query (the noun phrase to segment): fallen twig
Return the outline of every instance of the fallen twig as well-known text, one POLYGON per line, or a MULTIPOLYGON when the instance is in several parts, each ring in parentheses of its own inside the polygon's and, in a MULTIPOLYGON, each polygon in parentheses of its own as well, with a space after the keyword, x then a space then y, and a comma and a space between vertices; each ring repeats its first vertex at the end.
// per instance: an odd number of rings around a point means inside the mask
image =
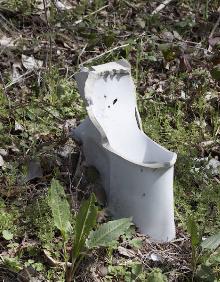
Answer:
POLYGON ((162 1, 164 2, 160 4, 152 13, 152 15, 159 13, 161 10, 165 8, 165 6, 169 4, 172 0, 164 0, 166 1, 162 1))
POLYGON ((0 22, 3 23, 4 28, 8 31, 6 32, 9 32, 9 34, 13 34, 13 31, 20 32, 12 23, 13 22, 8 21, 0 12, 0 22))
POLYGON ((136 10, 137 8, 135 5, 125 0, 122 1, 129 7, 136 10))
POLYGON ((103 10, 109 6, 109 4, 106 5, 91 13, 87 15, 86 15, 80 19, 76 21, 75 21, 73 25, 76 25, 80 23, 85 19, 103 10))
POLYGON ((214 140, 210 140, 208 141, 204 141, 200 143, 201 146, 206 147, 214 144, 216 142, 214 140))
POLYGON ((79 55, 78 56, 77 62, 78 66, 80 61, 81 61, 81 57, 85 51, 86 47, 87 47, 88 43, 86 43, 83 48, 79 55))
POLYGON ((6 91, 4 80, 2 74, 0 70, 0 78, 2 82, 3 90, 6 91))
POLYGON ((49 264, 54 267, 60 267, 65 268, 67 265, 67 267, 71 267, 72 265, 72 263, 68 262, 61 262, 56 260, 51 257, 49 252, 47 250, 43 250, 44 255, 49 264))
POLYGON ((214 26, 213 27, 211 32, 209 36, 209 39, 213 37, 214 34, 216 29, 220 23, 220 6, 218 9, 219 16, 214 26))
POLYGON ((6 85, 5 86, 5 90, 6 90, 15 84, 21 82, 21 81, 25 76, 27 78, 28 75, 32 73, 32 70, 29 70, 20 76, 19 77, 19 78, 6 85))
POLYGON ((125 45, 121 45, 113 48, 109 50, 104 52, 105 53, 100 54, 95 57, 89 59, 80 64, 80 66, 81 66, 88 63, 92 62, 94 60, 98 59, 103 56, 112 52, 119 49, 129 46, 129 44, 123 44, 125 45))
MULTIPOLYGON (((220 6, 217 11, 219 15, 219 16, 214 26, 213 27, 209 36, 209 40, 212 39, 215 32, 220 23, 220 6)), ((210 43, 208 49, 210 52, 212 49, 212 47, 210 43)))
MULTIPOLYGON (((122 48, 129 46, 129 44, 123 44, 125 45, 121 45, 113 48, 103 53, 98 55, 95 57, 89 59, 85 61, 80 64, 79 63, 79 67, 81 67, 85 64, 92 62, 94 60, 98 59, 103 56, 116 50, 122 48)), ((74 77, 77 72, 74 72, 73 74, 68 77, 68 81, 69 80, 73 77, 74 77)))

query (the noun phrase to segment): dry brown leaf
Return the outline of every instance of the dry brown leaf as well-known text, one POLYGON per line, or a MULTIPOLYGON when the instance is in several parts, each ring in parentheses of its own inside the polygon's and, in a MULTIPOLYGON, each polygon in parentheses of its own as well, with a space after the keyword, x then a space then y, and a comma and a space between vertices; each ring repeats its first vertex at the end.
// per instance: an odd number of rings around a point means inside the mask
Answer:
POLYGON ((0 154, 0 167, 3 167, 4 165, 4 160, 2 156, 0 154))
POLYGON ((7 47, 13 47, 14 45, 14 39, 10 37, 6 37, 4 34, 0 39, 0 46, 7 47))
POLYGON ((208 40, 210 45, 213 47, 220 44, 220 37, 211 37, 213 38, 209 38, 209 40, 208 40))
POLYGON ((64 3, 60 1, 56 0, 55 3, 56 8, 61 11, 69 10, 73 8, 72 6, 67 3, 64 2, 64 3))
POLYGON ((122 255, 129 258, 132 258, 136 256, 136 254, 133 250, 124 248, 125 247, 119 246, 118 248, 118 252, 122 255))
POLYGON ((24 67, 28 70, 39 69, 43 66, 43 61, 35 59, 33 56, 27 56, 22 54, 22 63, 24 67))
POLYGON ((12 66, 12 83, 14 83, 18 81, 19 81, 22 76, 21 72, 22 68, 20 63, 18 62, 14 62, 12 66))

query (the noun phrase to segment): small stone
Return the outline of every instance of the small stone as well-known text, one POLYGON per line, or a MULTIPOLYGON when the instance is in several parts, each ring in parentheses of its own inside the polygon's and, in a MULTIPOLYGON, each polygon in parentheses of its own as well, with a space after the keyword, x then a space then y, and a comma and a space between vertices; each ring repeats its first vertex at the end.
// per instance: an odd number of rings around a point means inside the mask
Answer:
POLYGON ((100 276, 104 277, 108 274, 108 270, 107 267, 103 266, 102 265, 99 269, 99 272, 100 276))

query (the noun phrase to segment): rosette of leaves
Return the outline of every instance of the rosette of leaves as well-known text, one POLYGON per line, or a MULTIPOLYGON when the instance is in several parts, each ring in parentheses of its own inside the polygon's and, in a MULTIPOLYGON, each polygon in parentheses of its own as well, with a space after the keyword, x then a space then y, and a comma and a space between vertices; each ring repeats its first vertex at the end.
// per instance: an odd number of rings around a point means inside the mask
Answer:
MULTIPOLYGON (((92 249, 100 247, 108 247, 113 245, 118 239, 122 235, 128 230, 132 223, 130 218, 124 218, 107 222, 107 223, 101 225, 95 230, 93 230, 96 224, 97 215, 98 209, 96 205, 96 199, 94 194, 92 194, 89 199, 85 200, 82 204, 75 220, 74 238, 73 239, 71 258, 71 268, 66 267, 66 281, 71 281, 79 265, 86 254, 92 249)), ((71 213, 69 204, 66 198, 65 192, 61 184, 57 180, 53 179, 49 191, 49 203, 53 216, 54 224, 60 231, 64 240, 64 249, 65 247, 65 243, 72 228, 70 223, 71 221, 71 213)))

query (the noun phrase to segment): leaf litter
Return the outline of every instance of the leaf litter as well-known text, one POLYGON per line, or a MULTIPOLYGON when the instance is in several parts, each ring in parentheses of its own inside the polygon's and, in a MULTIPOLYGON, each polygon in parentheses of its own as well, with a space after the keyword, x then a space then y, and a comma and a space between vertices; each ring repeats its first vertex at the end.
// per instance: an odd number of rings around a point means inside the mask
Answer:
MULTIPOLYGON (((0 66, 1 72, 0 81, 0 91, 4 107, 0 111, 1 146, 0 165, 5 169, 1 171, 1 197, 7 203, 8 207, 17 206, 22 210, 45 197, 53 177, 59 177, 71 198, 70 203, 74 213, 78 211, 81 200, 87 196, 99 186, 98 182, 93 183, 94 188, 85 176, 85 168, 83 158, 79 161, 80 144, 68 144, 68 137, 71 130, 84 116, 82 105, 76 93, 73 77, 81 62, 100 63, 127 56, 132 65, 135 74, 141 114, 148 118, 148 114, 155 109, 150 119, 158 115, 159 125, 155 122, 155 129, 151 131, 151 125, 144 125, 145 130, 157 141, 169 145, 180 152, 186 140, 179 137, 184 130, 180 128, 174 142, 169 140, 184 112, 185 116, 181 126, 188 128, 191 119, 202 136, 197 143, 190 140, 187 148, 198 149, 197 158, 209 158, 205 167, 212 171, 207 180, 219 186, 219 153, 220 149, 219 134, 219 90, 219 38, 218 29, 209 37, 218 18, 217 7, 210 5, 206 21, 202 12, 197 13, 192 6, 181 3, 170 3, 152 17, 152 13, 159 5, 161 1, 154 1, 146 5, 145 1, 134 1, 134 3, 109 1, 98 7, 93 0, 85 5, 70 1, 45 1, 49 22, 45 16, 44 1, 37 1, 36 6, 9 6, 7 1, 2 1, 0 8, 0 27, 1 31, 0 42, 0 66), (174 122, 171 112, 177 106, 179 113, 174 122), (170 111, 165 112, 166 120, 158 113, 168 106, 170 111), (206 105, 199 108, 195 106, 202 103, 203 95, 206 95, 206 105)), ((182 223, 181 217, 177 216, 177 240, 170 243, 162 244, 151 242, 149 238, 135 233, 131 239, 142 238, 143 245, 138 248, 121 241, 113 253, 113 265, 117 265, 126 258, 137 259, 144 264, 146 271, 156 266, 168 271, 169 281, 183 281, 192 275, 190 241, 182 223)), ((24 231, 30 242, 21 263, 27 262, 27 258, 31 257, 32 251, 37 253, 43 243, 56 255, 57 251, 55 246, 59 241, 59 233, 52 237, 55 244, 49 245, 50 239, 45 240, 43 230, 41 235, 30 233, 27 224, 22 219, 19 226, 24 227, 17 234, 11 231, 12 227, 6 230, 0 240, 5 255, 10 253, 11 248, 7 246, 7 238, 17 243, 22 247, 21 241, 24 237, 24 231)), ((108 275, 106 268, 108 259, 105 252, 101 249, 93 252, 83 263, 76 277, 76 281, 96 281, 108 275), (99 275, 99 265, 103 267, 103 273, 99 275)), ((182 203, 177 196, 178 213, 184 213, 185 205, 189 205, 189 201, 182 203)), ((105 222, 108 218, 108 212, 100 214, 99 222, 105 222)), ((197 173, 196 180, 199 184, 197 188, 204 187, 197 173)), ((55 270, 53 274, 56 282, 61 274, 55 270)), ((191 191, 186 190, 185 198, 192 198, 191 191)), ((55 263, 63 260, 59 256, 54 259, 55 263)), ((217 221, 214 215, 209 225, 217 221)), ((16 260, 17 252, 10 255, 16 260)), ((181 172, 177 166, 177 179, 181 172)), ((38 272, 39 282, 44 280, 38 272)))

